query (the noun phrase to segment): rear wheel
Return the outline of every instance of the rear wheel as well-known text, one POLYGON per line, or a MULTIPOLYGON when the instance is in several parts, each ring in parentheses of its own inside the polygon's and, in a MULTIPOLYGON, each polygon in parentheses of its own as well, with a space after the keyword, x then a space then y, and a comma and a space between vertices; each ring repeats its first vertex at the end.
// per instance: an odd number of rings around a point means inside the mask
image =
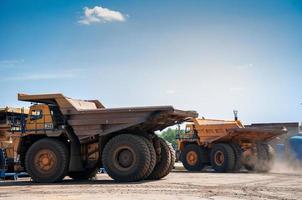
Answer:
POLYGON ((150 161, 150 152, 146 143, 141 137, 135 135, 127 134, 123 134, 114 137, 107 143, 103 151, 102 160, 104 167, 106 171, 110 177, 117 181, 125 182, 136 181, 141 180, 149 169, 150 161))
POLYGON ((274 150, 269 144, 265 143, 262 143, 257 145, 257 162, 255 168, 256 171, 261 172, 267 172, 271 170, 273 166, 274 162, 274 159, 275 155, 274 150))
POLYGON ((155 180, 160 179, 167 175, 170 171, 171 161, 171 153, 168 145, 163 138, 159 138, 157 139, 160 145, 160 155, 156 155, 160 158, 159 159, 152 172, 149 176, 148 179, 150 179, 155 180))
POLYGON ((240 170, 242 166, 241 158, 242 156, 242 152, 241 148, 238 144, 234 143, 230 143, 231 146, 234 152, 235 156, 235 162, 234 167, 232 171, 240 171, 240 170))
POLYGON ((69 157, 67 148, 66 148, 65 144, 58 140, 54 139, 46 138, 47 139, 42 139, 34 143, 29 149, 26 154, 25 161, 26 170, 32 179, 36 182, 54 182, 61 181, 67 173, 69 157))
POLYGON ((187 169, 189 171, 201 171, 205 166, 204 159, 204 153, 202 150, 198 145, 194 144, 190 144, 186 146, 181 154, 181 160, 186 170, 187 169))
POLYGON ((214 145, 211 151, 211 164, 214 170, 218 172, 226 172, 231 171, 234 169, 235 165, 235 154, 233 150, 229 144, 219 143, 214 145))
POLYGON ((175 162, 176 158, 175 150, 174 150, 173 146, 169 143, 167 143, 171 157, 171 161, 168 169, 162 176, 162 178, 166 176, 171 172, 174 167, 175 162))
POLYGON ((156 164, 156 153, 154 148, 153 143, 146 138, 145 137, 141 137, 147 145, 150 153, 150 164, 146 173, 143 177, 143 179, 147 178, 152 172, 156 164))
POLYGON ((275 154, 274 150, 269 144, 265 143, 260 143, 255 146, 257 147, 252 149, 246 150, 243 154, 243 160, 245 168, 250 171, 265 172, 267 172, 271 170, 273 166, 274 162, 275 154))

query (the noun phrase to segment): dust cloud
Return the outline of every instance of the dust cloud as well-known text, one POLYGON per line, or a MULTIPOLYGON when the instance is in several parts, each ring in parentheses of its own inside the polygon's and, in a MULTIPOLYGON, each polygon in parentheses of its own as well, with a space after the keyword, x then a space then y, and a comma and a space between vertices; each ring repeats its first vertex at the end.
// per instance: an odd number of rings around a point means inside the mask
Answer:
POLYGON ((302 175, 302 163, 301 161, 293 160, 276 160, 273 167, 271 171, 273 173, 280 173, 287 174, 285 173, 292 174, 297 174, 302 175))

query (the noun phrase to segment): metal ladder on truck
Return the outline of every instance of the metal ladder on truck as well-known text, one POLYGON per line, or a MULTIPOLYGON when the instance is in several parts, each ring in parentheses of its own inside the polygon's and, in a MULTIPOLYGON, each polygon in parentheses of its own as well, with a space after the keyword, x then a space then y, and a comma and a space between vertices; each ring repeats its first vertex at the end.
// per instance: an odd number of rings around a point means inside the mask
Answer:
POLYGON ((7 158, 5 149, 0 148, 0 179, 6 180, 5 179, 8 177, 10 177, 14 179, 15 180, 19 179, 18 178, 18 174, 16 173, 7 173, 8 166, 8 162, 9 162, 11 161, 7 158))

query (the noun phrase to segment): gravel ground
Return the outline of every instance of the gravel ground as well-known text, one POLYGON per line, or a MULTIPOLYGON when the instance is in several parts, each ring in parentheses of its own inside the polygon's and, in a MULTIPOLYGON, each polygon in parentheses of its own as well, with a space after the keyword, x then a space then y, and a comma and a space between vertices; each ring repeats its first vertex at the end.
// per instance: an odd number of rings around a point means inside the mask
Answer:
POLYGON ((285 173, 280 171, 273 173, 262 174, 242 172, 240 173, 224 173, 202 172, 194 173, 185 171, 178 167, 178 168, 168 175, 165 179, 157 181, 146 181, 135 183, 116 183, 105 174, 98 174, 96 180, 80 182, 77 182, 67 178, 61 183, 55 184, 38 184, 30 182, 29 178, 19 178, 17 182, 8 180, 0 182, 0 199, 10 200, 13 199, 31 200, 42 199, 66 200, 73 199, 91 199, 95 198, 100 199, 119 199, 136 200, 144 199, 149 200, 153 199, 157 200, 194 199, 210 199, 217 200, 224 199, 228 200, 243 199, 272 199, 276 200, 287 199, 302 199, 302 173, 296 172, 285 173))

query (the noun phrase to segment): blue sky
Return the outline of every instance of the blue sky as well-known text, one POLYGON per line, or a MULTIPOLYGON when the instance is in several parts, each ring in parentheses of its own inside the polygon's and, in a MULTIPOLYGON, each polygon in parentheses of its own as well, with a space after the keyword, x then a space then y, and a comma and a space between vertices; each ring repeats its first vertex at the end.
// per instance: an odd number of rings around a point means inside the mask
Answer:
POLYGON ((232 119, 232 109, 239 109, 239 116, 245 123, 258 122, 271 122, 302 121, 302 95, 301 91, 302 81, 302 1, 286 0, 259 1, 255 0, 237 1, 212 0, 208 1, 167 1, 115 1, 62 1, 48 0, 28 1, 0 0, 0 106, 19 106, 28 105, 17 101, 16 92, 37 93, 60 92, 68 96, 81 99, 98 98, 108 107, 155 105, 173 105, 177 108, 197 110, 203 117, 232 119))

